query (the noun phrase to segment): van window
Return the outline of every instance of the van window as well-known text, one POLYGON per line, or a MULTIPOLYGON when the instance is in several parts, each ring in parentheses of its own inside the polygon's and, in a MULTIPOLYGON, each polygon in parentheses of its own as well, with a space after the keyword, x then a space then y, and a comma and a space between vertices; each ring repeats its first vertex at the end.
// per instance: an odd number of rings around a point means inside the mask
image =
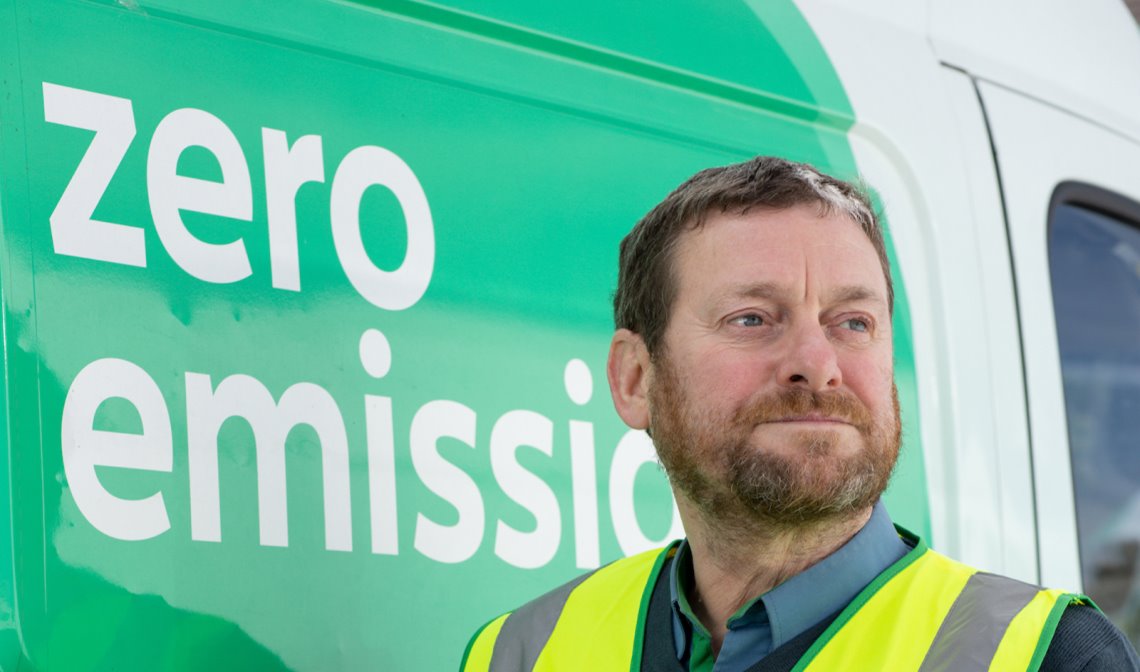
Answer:
POLYGON ((1140 644, 1140 572, 1136 571, 1140 548, 1140 226, 1140 212, 1130 212, 1136 203, 1079 184, 1082 201, 1055 197, 1050 219, 1049 258, 1071 454, 1082 573, 1085 591, 1135 644, 1140 644), (1111 207, 1099 207, 1097 202, 1111 203, 1111 207))

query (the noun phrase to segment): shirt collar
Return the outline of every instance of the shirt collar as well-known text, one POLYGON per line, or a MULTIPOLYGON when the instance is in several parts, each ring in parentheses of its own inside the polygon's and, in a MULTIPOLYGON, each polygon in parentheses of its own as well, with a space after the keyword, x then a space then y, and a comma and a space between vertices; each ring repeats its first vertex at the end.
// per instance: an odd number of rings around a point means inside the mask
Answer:
MULTIPOLYGON (((808 569, 794 576, 747 604, 729 619, 730 634, 734 624, 764 617, 770 622, 772 649, 776 648, 843 608, 878 575, 910 550, 898 535, 882 503, 877 502, 865 526, 836 551, 808 569)), ((705 633, 705 628, 694 615, 688 599, 693 582, 691 552, 685 539, 675 555, 670 574, 670 588, 673 611, 673 636, 678 659, 682 659, 689 644, 689 633, 695 628, 705 633)))

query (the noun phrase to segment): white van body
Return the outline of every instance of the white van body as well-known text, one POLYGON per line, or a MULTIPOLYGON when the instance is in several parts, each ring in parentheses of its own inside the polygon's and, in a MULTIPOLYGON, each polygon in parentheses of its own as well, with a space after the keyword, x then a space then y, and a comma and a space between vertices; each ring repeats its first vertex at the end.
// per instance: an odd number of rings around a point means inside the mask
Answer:
POLYGON ((548 4, 510 0, 295 0, 272 9, 221 0, 0 0, 0 288, 4 382, 0 399, 0 502, 0 670, 263 670, 454 669, 479 625, 586 570, 684 534, 649 439, 616 418, 604 383, 618 242, 640 216, 695 170, 774 153, 871 186, 884 215, 896 288, 895 352, 904 428, 903 456, 885 500, 893 518, 946 554, 988 571, 1092 595, 1136 643, 1140 636, 1140 598, 1134 577, 1140 552, 1140 427, 1140 176, 1140 30, 1121 1, 771 0, 548 4))

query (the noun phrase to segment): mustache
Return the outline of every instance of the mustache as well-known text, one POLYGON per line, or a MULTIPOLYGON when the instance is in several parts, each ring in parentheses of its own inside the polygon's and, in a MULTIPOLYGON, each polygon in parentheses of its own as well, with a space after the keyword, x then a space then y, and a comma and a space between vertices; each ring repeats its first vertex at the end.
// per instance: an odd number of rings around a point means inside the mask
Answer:
POLYGON ((821 392, 800 388, 791 388, 777 391, 758 399, 737 411, 733 418, 737 424, 752 425, 783 420, 789 417, 812 415, 820 415, 847 422, 859 429, 869 428, 873 422, 870 412, 865 405, 852 393, 845 391, 821 392))

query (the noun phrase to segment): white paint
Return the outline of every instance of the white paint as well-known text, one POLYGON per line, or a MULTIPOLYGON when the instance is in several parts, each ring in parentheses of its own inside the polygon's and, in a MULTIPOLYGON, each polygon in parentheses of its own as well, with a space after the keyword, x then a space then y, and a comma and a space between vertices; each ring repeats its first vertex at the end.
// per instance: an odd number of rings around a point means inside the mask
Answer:
MULTIPOLYGON (((348 435, 337 403, 326 390, 312 383, 293 383, 276 402, 265 385, 250 375, 230 374, 215 386, 210 375, 187 371, 185 381, 190 538, 195 541, 217 543, 223 541, 219 467, 219 431, 232 417, 248 424, 254 440, 260 545, 272 547, 289 547, 288 485, 285 443, 295 426, 305 424, 315 431, 321 451, 326 550, 353 550, 348 435)), ((102 488, 95 475, 96 466, 172 472, 171 422, 163 398, 152 377, 127 360, 100 359, 85 367, 70 385, 64 407, 62 435, 65 472, 78 508, 97 530, 118 539, 141 540, 160 534, 171 527, 161 492, 139 501, 118 499, 102 488), (112 397, 124 398, 137 409, 144 425, 139 435, 95 430, 91 427, 100 404, 112 397)), ((460 563, 472 558, 483 543, 487 516, 480 483, 441 454, 440 442, 449 439, 476 450, 476 411, 455 401, 433 400, 414 413, 408 438, 412 467, 422 486, 456 509, 457 522, 444 525, 418 512, 412 544, 419 553, 441 563, 460 563)), ((519 409, 502 414, 493 425, 486 454, 497 488, 534 518, 534 526, 516 527, 497 519, 493 552, 508 564, 527 570, 550 565, 560 550, 564 521, 558 497, 548 481, 521 465, 522 450, 534 450, 551 460, 557 457, 553 421, 534 411, 519 409)), ((372 554, 400 555, 396 441, 391 397, 363 395, 372 554)), ((594 427, 590 422, 571 419, 568 429, 576 565, 586 570, 601 565, 594 427)), ((624 554, 633 554, 663 544, 642 532, 635 511, 634 489, 639 471, 647 465, 657 468, 655 451, 645 432, 629 431, 617 445, 609 474, 609 498, 615 533, 624 554)), ((684 535, 675 505, 667 539, 684 535)))
POLYGON ((208 375, 187 372, 186 377, 186 404, 190 476, 192 539, 206 541, 221 541, 217 438, 221 425, 231 417, 240 417, 247 421, 255 438, 257 470, 260 543, 265 546, 288 546, 288 535, 285 456, 285 441, 292 428, 305 423, 316 432, 321 446, 326 550, 352 551, 352 529, 348 447, 343 420, 336 404, 327 391, 312 383, 297 383, 288 388, 276 404, 263 384, 250 376, 239 374, 228 376, 215 389, 208 375))
POLYGON ((285 132, 263 127, 262 133, 266 196, 272 283, 273 287, 300 292, 301 286, 297 234, 296 209, 296 193, 304 183, 325 181, 321 137, 317 135, 302 135, 290 148, 285 132))
POLYGON ((397 482, 395 464, 395 446, 393 430, 392 403, 391 398, 366 395, 365 400, 371 534, 372 538, 371 549, 374 554, 391 555, 398 554, 397 482))
MULTIPOLYGON (((974 393, 967 422, 977 429, 976 440, 962 444, 958 467, 964 476, 960 490, 966 503, 959 520, 959 535, 966 549, 986 549, 986 561, 994 557, 1003 573, 1028 582, 1038 582, 1033 486, 1026 402, 1014 284, 997 175, 982 110, 971 80, 961 72, 945 69, 942 77, 956 124, 969 198, 963 200, 969 207, 975 241, 972 257, 963 266, 973 264, 980 296, 976 303, 981 312, 973 338, 985 341, 972 364, 963 364, 961 374, 989 394, 974 393)), ((958 267, 955 272, 970 273, 970 269, 958 267)))
POLYGON ((561 514, 556 495, 547 483, 520 465, 518 461, 518 450, 524 446, 535 449, 549 457, 553 455, 553 422, 533 411, 515 410, 502 415, 492 429, 490 444, 491 467, 496 481, 505 494, 529 512, 536 519, 533 531, 521 531, 499 520, 496 528, 495 553, 506 562, 520 568, 532 569, 544 566, 552 560, 557 552, 561 536, 561 514))
POLYGON ((248 166, 238 141, 223 121, 203 110, 184 108, 169 113, 154 131, 147 159, 147 187, 154 226, 166 250, 181 268, 198 279, 213 283, 232 283, 249 276, 252 272, 242 237, 223 244, 208 243, 197 238, 185 226, 180 211, 184 210, 247 221, 252 220, 252 193, 248 166), (177 168, 179 158, 186 149, 194 146, 204 148, 214 155, 221 167, 222 181, 216 182, 178 175, 177 168))
MULTIPOLYGON (((330 194, 330 226, 338 258, 352 286, 370 303, 386 310, 403 310, 417 303, 427 290, 434 269, 435 239, 430 207, 418 178, 401 158, 381 147, 363 146, 348 152, 336 171, 330 194), (394 193, 406 218, 407 246, 402 264, 394 272, 375 268, 364 248, 358 209, 365 190, 373 186, 384 186, 394 193)), ((183 108, 168 113, 153 132, 147 156, 146 177, 149 205, 155 230, 170 257, 191 276, 210 283, 232 283, 251 276, 252 270, 241 232, 230 243, 208 243, 194 236, 183 223, 182 210, 246 221, 252 221, 253 197, 248 162, 235 136, 222 120, 203 109, 183 108), (179 157, 189 147, 201 147, 215 156, 223 174, 220 182, 182 176, 177 172, 179 157)), ((144 229, 91 218, 136 135, 132 100, 43 82, 45 121, 96 132, 50 216, 54 252, 118 264, 146 267, 144 229)), ((271 282, 276 289, 301 291, 300 255, 296 226, 296 194, 303 184, 325 181, 321 136, 305 134, 290 147, 285 132, 263 127, 262 138, 265 174, 271 282)))
POLYGON ((1140 78, 1136 74, 1136 64, 1140 62, 1140 42, 1136 22, 1121 0, 1047 0, 991 2, 987 0, 934 0, 930 2, 929 40, 937 59, 968 71, 974 76, 1025 94, 1104 125, 1135 140, 1140 140, 1140 78))
POLYGON ((573 502, 575 553, 576 566, 581 569, 591 569, 600 566, 598 498, 594 428, 592 423, 583 421, 571 420, 569 426, 571 465, 571 479, 573 502))
POLYGON ((1001 164, 1020 299, 1019 306, 1023 329, 1032 436, 1042 583, 1075 590, 1081 587, 1070 449, 1048 257, 1048 207, 1055 187, 1064 180, 1078 180, 1140 201, 1140 143, 1127 141, 1100 126, 1000 87, 983 83, 980 87, 988 111, 1001 164))
POLYGON ((43 87, 45 121, 96 132, 49 219, 54 251, 60 254, 140 267, 146 267, 145 240, 142 228, 92 219, 94 212, 136 134, 132 103, 127 99, 44 82, 43 87))
POLYGON ((387 375, 391 367, 392 357, 390 345, 384 334, 376 329, 368 329, 363 332, 359 342, 359 357, 364 370, 371 376, 379 379, 387 375))
POLYGON ((564 370, 564 385, 568 396, 576 405, 585 406, 591 399, 593 390, 593 381, 591 372, 588 366, 583 360, 575 358, 568 361, 564 370))
POLYGON ((353 150, 341 161, 333 181, 330 208, 333 239, 340 262, 350 281, 360 295, 378 307, 393 311, 405 309, 415 304, 424 294, 432 276, 435 248, 433 222, 426 196, 417 178, 404 161, 387 149, 364 145, 353 150), (373 264, 364 248, 359 212, 361 200, 366 189, 376 185, 383 186, 392 191, 401 206, 406 220, 407 246, 405 257, 400 267, 393 271, 382 270, 373 264))
POLYGON ((158 492, 140 500, 125 500, 109 493, 98 480, 96 467, 168 472, 172 469, 172 440, 169 414, 160 390, 148 374, 135 364, 121 359, 106 358, 91 362, 79 372, 69 388, 62 411, 61 440, 64 471, 72 497, 83 516, 99 531, 115 539, 134 541, 152 538, 168 530, 170 525, 162 493, 158 492), (112 398, 121 398, 133 404, 141 419, 142 431, 138 434, 96 430, 92 426, 97 410, 104 401, 112 398))
POLYGON ((485 524, 483 499, 478 486, 470 475, 442 457, 437 444, 441 438, 455 439, 475 449, 476 412, 457 401, 437 400, 427 403, 416 412, 411 425, 410 446, 413 467, 424 486, 454 507, 458 513, 458 521, 453 525, 443 525, 431 520, 421 512, 417 514, 414 542, 415 549, 427 557, 442 563, 460 563, 473 556, 482 542, 485 524))

